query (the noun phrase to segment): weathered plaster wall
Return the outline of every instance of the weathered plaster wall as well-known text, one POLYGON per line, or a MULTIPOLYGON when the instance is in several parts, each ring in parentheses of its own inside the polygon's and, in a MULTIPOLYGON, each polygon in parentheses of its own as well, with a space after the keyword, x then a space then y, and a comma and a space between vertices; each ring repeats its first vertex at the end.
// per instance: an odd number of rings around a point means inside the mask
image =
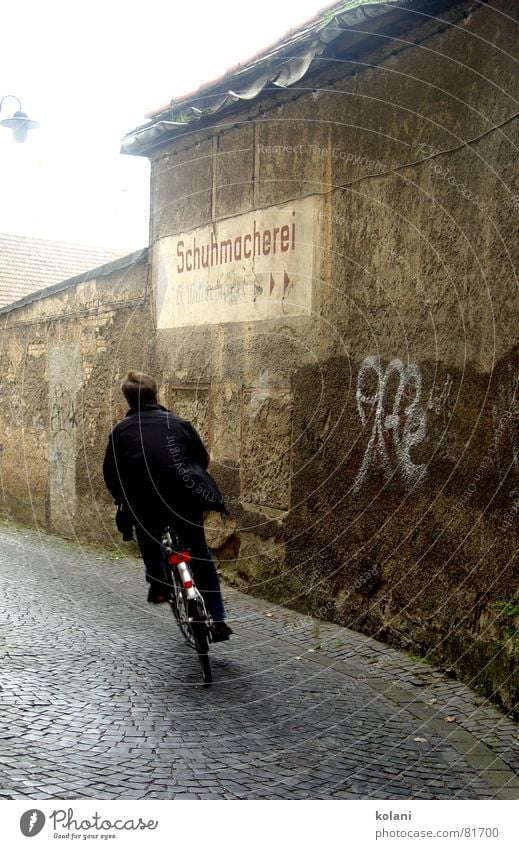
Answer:
MULTIPOLYGON (((519 135, 516 113, 517 79, 513 60, 518 32, 510 17, 513 4, 502 0, 460 18, 466 3, 447 13, 457 27, 438 33, 438 20, 421 20, 396 43, 381 39, 370 51, 304 80, 304 86, 266 96, 210 128, 188 134, 153 157, 153 287, 174 286, 176 259, 162 250, 179 234, 217 234, 242 225, 244 212, 283 207, 311 195, 311 212, 297 214, 312 235, 311 314, 234 322, 230 305, 226 323, 212 324, 210 299, 199 305, 197 325, 158 330, 157 364, 166 381, 185 386, 198 406, 193 420, 209 421, 213 468, 233 506, 226 533, 215 519, 215 539, 227 576, 252 591, 376 634, 453 666, 474 684, 480 682, 510 706, 518 698, 515 596, 519 582, 515 554, 519 489, 517 298, 517 177, 512 171, 519 135)), ((233 272, 251 283, 251 264, 233 272)), ((295 292, 304 272, 296 263, 295 292)), ((266 298, 267 273, 259 282, 266 298)))
POLYGON ((114 423, 125 411, 118 386, 127 368, 153 368, 153 333, 149 300, 147 296, 148 265, 146 252, 102 268, 98 274, 68 285, 1 315, 0 386, 1 479, 3 514, 62 535, 99 542, 108 542, 114 538, 113 510, 104 486, 101 467, 108 435, 114 423))

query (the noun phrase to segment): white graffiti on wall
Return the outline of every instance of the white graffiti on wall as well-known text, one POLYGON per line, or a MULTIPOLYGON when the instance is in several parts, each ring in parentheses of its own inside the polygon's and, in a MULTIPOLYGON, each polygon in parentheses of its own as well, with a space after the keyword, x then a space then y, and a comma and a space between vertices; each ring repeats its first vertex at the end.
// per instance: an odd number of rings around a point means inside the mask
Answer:
POLYGON ((75 515, 77 502, 76 479, 78 417, 78 398, 83 382, 82 352, 79 342, 69 342, 50 346, 48 367, 49 379, 49 437, 48 441, 49 463, 49 477, 48 500, 51 528, 61 532, 73 530, 72 520, 75 515))
POLYGON ((495 402, 492 408, 492 414, 494 434, 494 442, 496 454, 496 465, 500 473, 504 473, 510 464, 516 472, 519 472, 519 374, 513 374, 511 363, 509 364, 507 377, 500 384, 495 402))
POLYGON ((78 392, 72 391, 59 381, 53 388, 51 396, 50 426, 52 434, 57 434, 61 432, 68 433, 77 426, 76 396, 78 392))
POLYGON ((451 398, 451 392, 453 388, 453 378, 448 373, 442 388, 440 392, 435 391, 435 386, 432 387, 429 394, 429 400, 427 405, 427 409, 432 410, 437 417, 441 416, 444 423, 446 424, 450 418, 451 398))
POLYGON ((422 380, 421 372, 416 364, 405 365, 400 359, 393 359, 385 370, 377 356, 367 356, 359 368, 356 396, 358 410, 363 427, 372 419, 373 425, 362 463, 352 487, 354 493, 364 484, 369 469, 382 469, 388 480, 398 472, 406 483, 413 485, 421 481, 426 472, 426 464, 416 464, 411 457, 411 451, 424 440, 426 433, 426 412, 421 406, 422 380), (391 404, 391 395, 394 391, 393 399, 391 404), (394 451, 390 450, 391 441, 394 451))
POLYGON ((261 373, 254 385, 251 392, 249 406, 251 418, 255 418, 260 411, 265 401, 269 400, 272 394, 272 378, 268 369, 264 369, 261 373))

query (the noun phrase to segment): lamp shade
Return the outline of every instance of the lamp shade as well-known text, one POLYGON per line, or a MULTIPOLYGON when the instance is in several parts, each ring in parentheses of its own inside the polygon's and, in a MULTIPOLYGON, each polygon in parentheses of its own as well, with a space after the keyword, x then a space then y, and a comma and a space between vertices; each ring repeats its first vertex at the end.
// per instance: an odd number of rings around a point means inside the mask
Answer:
POLYGON ((27 114, 20 110, 19 110, 14 113, 12 117, 1 120, 0 125, 13 130, 13 136, 15 141, 22 142, 26 140, 28 131, 40 127, 39 123, 28 118, 27 114))

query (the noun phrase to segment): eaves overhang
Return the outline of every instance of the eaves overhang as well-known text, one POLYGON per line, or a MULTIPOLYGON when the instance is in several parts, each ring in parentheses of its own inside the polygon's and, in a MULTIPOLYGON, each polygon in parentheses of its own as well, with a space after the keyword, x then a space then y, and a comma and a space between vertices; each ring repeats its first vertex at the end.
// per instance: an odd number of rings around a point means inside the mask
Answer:
POLYGON ((354 37, 360 32, 364 41, 369 39, 372 30, 374 34, 384 26, 384 15, 388 20, 418 12, 427 11, 434 5, 446 7, 455 3, 444 0, 435 4, 432 0, 349 0, 328 6, 306 24, 243 64, 229 71, 220 79, 203 85, 196 91, 175 100, 148 115, 150 120, 126 135, 122 142, 121 153, 147 156, 163 144, 232 111, 277 89, 287 89, 299 82, 319 65, 319 60, 329 57, 332 44, 350 31, 354 37))

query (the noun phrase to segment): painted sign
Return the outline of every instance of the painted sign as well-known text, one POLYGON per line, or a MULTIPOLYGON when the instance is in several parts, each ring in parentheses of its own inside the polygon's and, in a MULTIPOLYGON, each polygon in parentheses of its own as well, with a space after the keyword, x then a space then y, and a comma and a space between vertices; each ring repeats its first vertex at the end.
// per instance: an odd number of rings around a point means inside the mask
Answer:
POLYGON ((311 308, 314 238, 314 198, 309 198, 281 206, 253 211, 170 237, 161 238, 155 248, 157 328, 161 329, 177 327, 261 320, 294 315, 309 315, 311 308))

